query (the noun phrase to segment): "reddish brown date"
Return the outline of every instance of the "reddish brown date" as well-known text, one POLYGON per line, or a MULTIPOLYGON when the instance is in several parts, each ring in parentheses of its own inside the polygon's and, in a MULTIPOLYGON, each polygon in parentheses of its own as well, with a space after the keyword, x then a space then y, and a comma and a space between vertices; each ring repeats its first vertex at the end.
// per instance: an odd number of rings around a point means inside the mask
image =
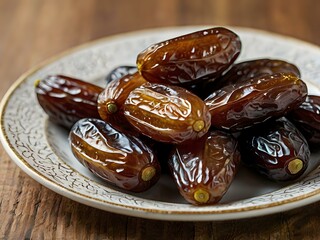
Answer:
POLYGON ((212 126, 232 131, 239 131, 251 127, 256 124, 261 123, 273 117, 274 118, 283 116, 288 112, 298 107, 305 99, 307 95, 307 87, 305 83, 294 75, 278 73, 260 78, 260 77, 252 79, 248 81, 226 86, 212 93, 205 101, 208 108, 211 114, 211 118, 212 126))
POLYGON ((239 37, 233 32, 225 28, 220 27, 216 28, 212 28, 188 34, 171 39, 152 45, 137 56, 137 66, 140 73, 150 82, 170 84, 183 84, 193 82, 202 79, 216 78, 234 62, 240 53, 241 47, 241 43, 239 37))
POLYGON ((69 129, 70 129, 75 122, 82 118, 90 117, 99 118, 99 114, 97 110, 97 100, 98 96, 103 89, 100 87, 81 80, 61 75, 52 75, 36 82, 35 86, 35 90, 39 104, 48 115, 51 120, 69 129))
POLYGON ((101 119, 102 119, 109 123, 114 127, 119 130, 129 132, 133 135, 133 130, 131 125, 128 122, 124 116, 123 110, 123 106, 126 99, 131 91, 147 81, 138 73, 131 75, 126 75, 121 78, 112 81, 108 83, 104 91, 102 91, 98 98, 98 111, 100 115, 101 119))
POLYGON ((91 172, 110 183, 115 185, 123 189, 135 192, 141 192, 146 190, 156 183, 160 176, 160 166, 155 156, 149 147, 137 138, 120 132, 113 128, 102 120, 94 119, 82 119, 75 124, 70 132, 69 139, 72 151, 77 160, 90 170, 91 172))
POLYGON ((279 73, 283 73, 292 74, 300 78, 300 72, 298 68, 293 64, 282 60, 272 59, 257 59, 255 60, 247 61, 236 64, 221 78, 225 85, 233 84, 240 81, 244 81, 250 79, 250 78, 261 77, 272 74, 279 73))
POLYGON ((225 74, 215 81, 206 83, 204 85, 202 88, 206 93, 210 94, 209 90, 210 91, 216 90, 228 85, 237 83, 242 81, 246 81, 252 78, 261 77, 277 73, 283 73, 292 74, 300 78, 300 72, 298 68, 293 64, 286 61, 275 59, 257 59, 255 60, 245 61, 234 65, 228 70, 226 74, 225 74))
POLYGON ((166 142, 176 144, 203 136, 208 130, 210 126, 210 115, 204 103, 200 98, 183 88, 175 86, 168 86, 159 84, 145 83, 131 92, 125 102, 124 107, 124 114, 130 123, 143 134, 157 141, 166 142))
POLYGON ((289 121, 285 117, 268 122, 243 134, 240 138, 242 159, 246 164, 269 178, 276 181, 287 181, 296 179, 302 175, 307 168, 310 158, 310 152, 308 144, 306 140, 299 130, 289 121))
POLYGON ((174 179, 182 196, 189 202, 196 205, 206 205, 218 203, 229 187, 239 167, 240 161, 240 154, 237 147, 237 142, 230 134, 216 130, 215 130, 210 132, 200 139, 189 144, 185 145, 178 145, 169 159, 169 165, 174 179))
POLYGON ((289 113, 288 117, 298 128, 304 135, 309 143, 313 145, 315 144, 319 144, 320 142, 320 96, 309 95, 303 103, 296 109, 289 113))

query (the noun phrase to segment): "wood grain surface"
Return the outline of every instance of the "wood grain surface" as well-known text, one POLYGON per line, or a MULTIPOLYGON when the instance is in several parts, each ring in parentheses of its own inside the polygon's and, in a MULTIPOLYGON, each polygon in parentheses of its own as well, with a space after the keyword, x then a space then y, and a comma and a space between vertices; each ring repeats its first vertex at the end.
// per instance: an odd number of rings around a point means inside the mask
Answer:
MULTIPOLYGON (((208 0, 139 0, 131 1, 119 0, 115 1, 107 0, 0 0, 0 98, 22 73, 44 60, 69 48, 94 39, 118 33, 154 27, 203 24, 243 26, 262 29, 290 36, 320 45, 320 0, 222 0, 218 1, 208 0)), ((29 177, 14 164, 0 145, 0 239, 165 239, 320 239, 320 202, 290 211, 257 218, 220 222, 172 222, 149 220, 119 215, 106 212, 83 205, 61 196, 44 187, 29 177)))

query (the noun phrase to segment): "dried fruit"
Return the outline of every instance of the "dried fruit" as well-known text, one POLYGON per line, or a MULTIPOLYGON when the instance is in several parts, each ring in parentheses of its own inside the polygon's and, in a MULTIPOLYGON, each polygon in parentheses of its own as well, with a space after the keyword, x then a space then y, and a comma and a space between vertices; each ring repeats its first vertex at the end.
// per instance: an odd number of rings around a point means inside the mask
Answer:
POLYGON ((136 73, 132 75, 126 75, 121 78, 116 79, 109 83, 106 87, 101 93, 98 98, 98 109, 101 119, 102 119, 109 123, 114 127, 119 130, 125 131, 134 134, 134 131, 124 116, 123 110, 123 106, 126 99, 132 90, 138 87, 147 81, 138 73, 136 73))
POLYGON ((294 180, 301 176, 306 170, 310 160, 310 152, 308 144, 306 140, 299 130, 286 118, 283 117, 279 119, 270 121, 249 131, 242 134, 239 141, 241 144, 241 150, 242 160, 249 166, 255 169, 262 174, 273 180, 282 181, 294 180))
POLYGON ((289 113, 288 117, 303 134, 306 138, 309 143, 313 145, 316 144, 320 143, 320 96, 310 95, 308 95, 306 99, 298 108, 294 110, 289 113))
POLYGON ((157 182, 160 176, 160 166, 156 157, 148 146, 136 137, 124 134, 118 131, 102 120, 96 119, 81 119, 73 127, 69 135, 69 139, 72 151, 75 157, 94 174, 111 183, 123 189, 135 192, 141 192, 148 189, 157 182))
POLYGON ((169 84, 183 84, 197 81, 203 79, 209 79, 216 78, 234 62, 240 53, 241 47, 241 43, 239 37, 233 32, 225 28, 219 27, 199 31, 174 38, 152 45, 138 55, 137 60, 138 71, 150 82, 169 84))
POLYGON ((286 61, 275 59, 257 59, 255 60, 247 61, 236 64, 221 78, 228 84, 233 84, 239 81, 246 80, 250 78, 260 77, 272 74, 279 73, 283 73, 292 74, 299 78, 301 77, 299 69, 293 64, 286 61))
POLYGON ((293 64, 286 61, 275 59, 256 59, 254 60, 246 61, 238 63, 234 65, 222 76, 214 81, 210 81, 203 84, 202 89, 206 96, 207 96, 214 91, 228 85, 237 83, 242 81, 246 81, 252 78, 261 77, 273 74, 279 73, 283 73, 292 74, 300 78, 300 72, 298 68, 293 64))
POLYGON ((305 99, 307 95, 307 87, 305 83, 294 75, 278 73, 280 74, 267 75, 261 78, 259 77, 246 81, 231 85, 226 86, 212 93, 209 97, 204 100, 211 114, 211 122, 213 127, 234 131, 239 131, 243 129, 251 127, 256 124, 261 123, 271 118, 276 118, 284 115, 288 112, 298 107, 305 99))
POLYGON ((39 103, 43 109, 48 115, 51 120, 69 129, 70 129, 75 122, 82 118, 90 117, 99 118, 99 114, 97 110, 97 100, 98 96, 103 89, 103 88, 81 80, 61 75, 55 75, 51 76, 48 76, 43 79, 36 82, 35 85, 35 90, 39 103))
POLYGON ((124 107, 124 115, 131 124, 143 134, 158 141, 172 143, 176 144, 203 136, 208 130, 210 126, 210 115, 204 103, 200 98, 183 88, 176 86, 168 86, 159 84, 145 83, 131 92, 125 102, 124 107))
POLYGON ((237 147, 237 141, 229 134, 219 130, 215 130, 207 133, 204 137, 185 145, 178 145, 169 159, 169 165, 175 181, 182 196, 189 202, 196 205, 204 205, 215 204, 223 197, 230 185, 240 165, 240 154, 237 147))

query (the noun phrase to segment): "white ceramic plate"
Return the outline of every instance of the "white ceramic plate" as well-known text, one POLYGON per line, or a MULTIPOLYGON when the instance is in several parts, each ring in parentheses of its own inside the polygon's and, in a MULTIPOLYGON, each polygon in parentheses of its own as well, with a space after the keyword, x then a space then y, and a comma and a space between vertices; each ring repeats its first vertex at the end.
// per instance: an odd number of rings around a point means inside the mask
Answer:
MULTIPOLYGON (((68 132, 50 122, 37 102, 34 92, 34 81, 50 74, 64 74, 87 80, 104 86, 103 78, 113 68, 120 65, 134 65, 138 53, 153 43, 186 33, 206 28, 201 26, 166 28, 141 31, 113 36, 80 46, 50 60, 20 77, 7 93, 1 103, 1 141, 9 155, 20 168, 38 182, 60 194, 81 203, 112 212, 134 216, 154 219, 192 221, 233 219, 264 215, 299 207, 320 200, 320 169, 317 165, 320 158, 320 154, 312 154, 313 165, 308 169, 308 173, 302 180, 288 184, 277 184, 264 179, 242 168, 227 193, 220 203, 214 206, 197 207, 186 203, 179 194, 172 180, 167 176, 163 176, 153 188, 144 193, 138 194, 132 194, 111 186, 99 180, 75 160, 69 148, 67 138, 68 132)), ((238 61, 260 58, 274 58, 286 60, 295 64, 299 67, 302 73, 302 79, 308 84, 309 92, 313 94, 320 94, 319 86, 320 82, 320 49, 316 46, 290 38, 251 29, 228 27, 240 35, 243 45, 243 49, 238 61)))

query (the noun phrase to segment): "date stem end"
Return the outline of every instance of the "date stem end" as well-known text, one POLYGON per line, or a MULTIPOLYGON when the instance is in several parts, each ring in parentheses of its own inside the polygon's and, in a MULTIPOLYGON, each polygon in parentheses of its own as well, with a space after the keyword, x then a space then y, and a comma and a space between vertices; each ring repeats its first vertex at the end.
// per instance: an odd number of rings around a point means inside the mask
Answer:
POLYGON ((202 189, 199 189, 194 192, 194 198, 196 202, 200 204, 204 204, 208 202, 210 197, 209 193, 206 191, 202 189))
POLYGON ((205 124, 203 120, 198 120, 194 122, 193 127, 194 131, 199 132, 205 127, 205 124))
POLYGON ((41 80, 39 79, 34 82, 34 86, 36 87, 40 84, 41 80))
POLYGON ((118 110, 118 108, 116 104, 112 102, 108 103, 107 104, 107 111, 109 114, 113 114, 117 112, 118 110))
POLYGON ((288 168, 288 169, 291 174, 295 174, 299 173, 302 169, 304 165, 302 160, 300 159, 295 159, 291 161, 290 161, 287 168, 288 168))
POLYGON ((149 166, 145 168, 142 171, 141 175, 141 179, 144 181, 150 181, 156 174, 156 170, 153 166, 149 166))

